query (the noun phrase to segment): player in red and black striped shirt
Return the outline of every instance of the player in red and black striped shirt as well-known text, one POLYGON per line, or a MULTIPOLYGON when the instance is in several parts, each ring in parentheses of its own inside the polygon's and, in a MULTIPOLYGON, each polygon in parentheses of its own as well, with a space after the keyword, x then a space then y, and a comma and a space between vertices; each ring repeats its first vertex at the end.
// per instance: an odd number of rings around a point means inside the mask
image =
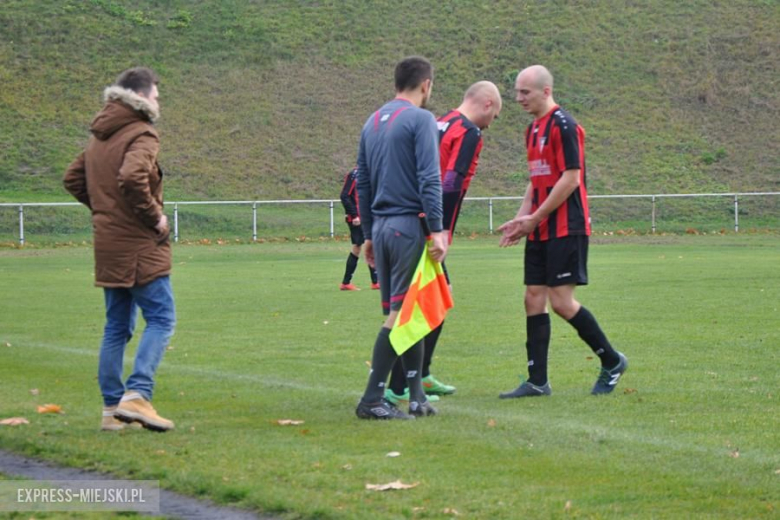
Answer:
MULTIPOLYGON (((360 290, 351 281, 357 266, 362 246, 365 240, 363 235, 359 213, 358 195, 356 186, 358 169, 356 167, 346 174, 341 192, 340 197, 345 213, 345 220, 350 230, 350 236, 352 245, 352 249, 346 263, 345 273, 340 286, 340 290, 345 291, 355 291, 360 290)), ((371 265, 367 264, 370 272, 372 289, 379 289, 376 271, 371 265)))
MULTIPOLYGON (((491 81, 481 81, 472 85, 466 92, 460 106, 437 120, 439 135, 440 168, 442 177, 443 205, 443 229, 448 232, 448 240, 451 245, 455 227, 463 201, 471 181, 475 174, 483 143, 482 133, 498 116, 502 106, 502 102, 499 90, 491 81)), ((430 372, 430 365, 443 323, 424 338, 424 359, 422 371, 424 390, 431 395, 443 395, 455 393, 456 387, 439 382, 430 372)), ((396 402, 404 397, 406 382, 400 360, 394 367, 386 398, 392 402, 396 402)), ((449 275, 445 267, 445 272, 449 283, 449 275)))
POLYGON ((591 232, 587 199, 584 145, 585 132, 569 114, 555 103, 552 95, 554 78, 545 67, 536 64, 521 71, 517 77, 515 87, 517 101, 535 118, 525 134, 530 180, 521 206, 515 218, 498 227, 503 233, 500 244, 503 248, 517 244, 523 237, 527 238, 525 250, 525 304, 527 319, 527 350, 529 379, 512 391, 500 394, 500 398, 511 398, 550 395, 551 391, 547 375, 547 361, 551 330, 547 304, 548 298, 554 312, 567 320, 601 360, 601 371, 591 394, 610 394, 628 366, 627 357, 613 349, 593 315, 574 298, 575 286, 587 284, 588 238, 591 232))

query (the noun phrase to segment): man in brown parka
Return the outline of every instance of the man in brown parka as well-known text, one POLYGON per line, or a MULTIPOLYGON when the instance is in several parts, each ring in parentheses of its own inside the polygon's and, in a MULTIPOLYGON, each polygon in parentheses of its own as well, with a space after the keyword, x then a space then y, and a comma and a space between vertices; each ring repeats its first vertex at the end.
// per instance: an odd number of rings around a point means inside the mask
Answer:
POLYGON ((163 211, 162 170, 158 166, 159 136, 153 124, 159 116, 157 77, 149 68, 138 67, 124 71, 104 93, 105 105, 92 121, 90 129, 92 135, 85 149, 67 169, 63 180, 66 190, 92 211, 96 286, 103 287, 106 307, 106 324, 100 350, 98 379, 104 402, 102 430, 118 430, 136 421, 149 430, 166 431, 174 427, 173 422, 159 416, 151 404, 155 373, 175 328, 175 305, 170 281, 171 255, 167 218, 163 211), (133 333, 139 306, 147 325, 139 343, 132 373, 126 382, 122 381, 124 351, 133 333))

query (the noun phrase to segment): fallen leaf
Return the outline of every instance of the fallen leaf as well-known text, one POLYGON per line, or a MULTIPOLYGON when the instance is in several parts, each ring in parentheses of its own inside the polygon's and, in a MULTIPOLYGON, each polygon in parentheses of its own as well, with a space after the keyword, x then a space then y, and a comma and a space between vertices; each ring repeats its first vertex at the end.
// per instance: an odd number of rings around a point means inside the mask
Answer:
POLYGON ((571 500, 567 500, 564 507, 564 512, 566 512, 570 511, 572 504, 571 500))
POLYGON ((625 388, 624 390, 624 394, 629 394, 636 393, 637 391, 636 389, 632 388, 625 388))
POLYGON ((41 414, 48 413, 63 413, 61 406, 54 404, 45 404, 37 407, 37 412, 41 414))
POLYGON ((365 363, 370 369, 371 367, 371 362, 369 361, 365 361, 365 363))
POLYGON ((393 458, 398 457, 402 454, 400 452, 396 451, 391 451, 386 454, 386 457, 393 458))
POLYGON ((780 469, 777 469, 775 472, 775 474, 780 475, 780 469))
POLYGON ((6 342, 5 345, 7 347, 11 347, 12 345, 8 342, 6 342))
POLYGON ((22 417, 13 417, 1 420, 0 421, 0 425, 16 426, 25 424, 29 424, 28 420, 22 417))
POLYGON ((193 433, 195 432, 195 427, 193 426, 191 427, 190 428, 190 432, 193 433))
POLYGON ((401 490, 410 489, 418 486, 420 482, 416 482, 412 484, 405 484, 399 480, 398 480, 385 484, 371 484, 367 483, 365 486, 366 490, 380 491, 393 490, 401 490))
POLYGON ((31 389, 30 392, 31 395, 39 395, 39 389, 35 388, 36 389, 31 389))
POLYGON ((343 470, 347 470, 348 471, 352 469, 352 465, 350 464, 345 464, 342 468, 343 470))
POLYGON ((729 455, 732 458, 739 458, 740 454, 739 450, 738 448, 733 451, 730 452, 729 455))
POLYGON ((459 516, 459 512, 456 509, 452 508, 444 508, 442 511, 443 514, 446 514, 454 516, 459 516))
POLYGON ((161 450, 157 450, 155 453, 159 455, 164 455, 166 453, 165 450, 159 449, 161 450))
POLYGON ((174 349, 175 347, 172 345, 168 345, 170 346, 167 346, 166 350, 169 351, 174 349))
POLYGON ((279 425, 299 425, 304 424, 305 421, 301 420, 284 419, 280 419, 275 422, 279 425))
POLYGON ((487 426, 490 427, 495 427, 497 423, 496 422, 494 419, 489 419, 487 423, 487 426))
POLYGON ((329 323, 329 321, 325 320, 323 322, 324 325, 328 325, 329 323))

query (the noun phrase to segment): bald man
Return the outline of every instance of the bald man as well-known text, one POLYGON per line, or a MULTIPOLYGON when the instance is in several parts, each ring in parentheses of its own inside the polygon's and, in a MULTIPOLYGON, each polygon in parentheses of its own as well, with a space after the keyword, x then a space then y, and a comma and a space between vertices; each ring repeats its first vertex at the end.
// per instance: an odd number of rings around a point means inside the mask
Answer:
POLYGON ((515 217, 498 228, 502 233, 500 247, 516 246, 525 236, 525 305, 527 320, 527 353, 529 378, 512 391, 500 394, 501 399, 551 395, 547 372, 547 362, 551 331, 547 303, 548 299, 554 312, 570 323, 601 361, 600 374, 590 393, 597 395, 611 393, 628 366, 627 357, 613 348, 593 315, 573 297, 576 286, 588 284, 587 271, 588 242, 591 231, 587 196, 584 145, 585 131, 570 115, 553 100, 553 77, 544 66, 535 65, 522 70, 517 76, 515 84, 516 101, 535 118, 526 131, 525 138, 530 178, 521 206, 515 217))
MULTIPOLYGON (((460 106, 438 119, 440 164, 442 179, 443 201, 443 228, 451 244, 462 203, 472 179, 475 174, 482 145, 482 131, 488 128, 499 115, 502 107, 501 95, 496 85, 489 81, 480 81, 470 86, 465 93, 460 106)), ((444 323, 427 335, 424 341, 423 387, 431 400, 436 400, 435 396, 452 394, 457 390, 454 386, 442 383, 429 372, 434 351, 444 323)), ((389 387, 385 393, 385 398, 394 403, 408 399, 408 392, 405 388, 406 382, 401 361, 397 361, 393 371, 389 387)), ((449 275, 445 266, 444 270, 449 283, 449 275)))

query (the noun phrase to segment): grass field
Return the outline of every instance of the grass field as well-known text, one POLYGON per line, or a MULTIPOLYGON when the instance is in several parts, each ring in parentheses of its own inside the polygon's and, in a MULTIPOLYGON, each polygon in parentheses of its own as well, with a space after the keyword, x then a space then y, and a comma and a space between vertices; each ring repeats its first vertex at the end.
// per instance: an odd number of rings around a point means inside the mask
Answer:
MULTIPOLYGON (((498 393, 516 386, 524 367, 521 249, 499 250, 495 239, 457 240, 448 259, 456 305, 448 318, 433 367, 436 376, 459 387, 456 395, 442 399, 438 417, 402 423, 360 422, 353 409, 364 387, 373 340, 381 322, 377 292, 342 293, 337 290, 348 248, 343 242, 175 247, 173 280, 180 323, 159 372, 155 403, 161 414, 176 421, 177 429, 164 435, 144 431, 109 434, 98 432, 101 402, 96 381, 97 351, 103 323, 101 291, 92 287, 91 249, 85 247, 0 251, 0 417, 25 416, 31 425, 0 428, 0 447, 25 454, 136 479, 159 479, 165 488, 294 518, 450 518, 602 518, 776 518, 780 509, 780 380, 778 365, 780 286, 777 273, 780 245, 778 236, 627 237, 593 240, 590 265, 592 285, 578 290, 580 300, 595 313, 614 345, 628 355, 632 366, 614 395, 598 398, 587 395, 597 375, 597 363, 569 325, 554 317, 550 368, 553 397, 519 402, 499 401, 498 393), (420 485, 405 491, 367 492, 364 484, 398 480, 420 485), (37 415, 36 404, 61 404, 63 415, 37 415), (277 419, 305 420, 301 426, 279 426, 277 419)), ((366 287, 367 271, 361 261, 355 283, 366 287)))

